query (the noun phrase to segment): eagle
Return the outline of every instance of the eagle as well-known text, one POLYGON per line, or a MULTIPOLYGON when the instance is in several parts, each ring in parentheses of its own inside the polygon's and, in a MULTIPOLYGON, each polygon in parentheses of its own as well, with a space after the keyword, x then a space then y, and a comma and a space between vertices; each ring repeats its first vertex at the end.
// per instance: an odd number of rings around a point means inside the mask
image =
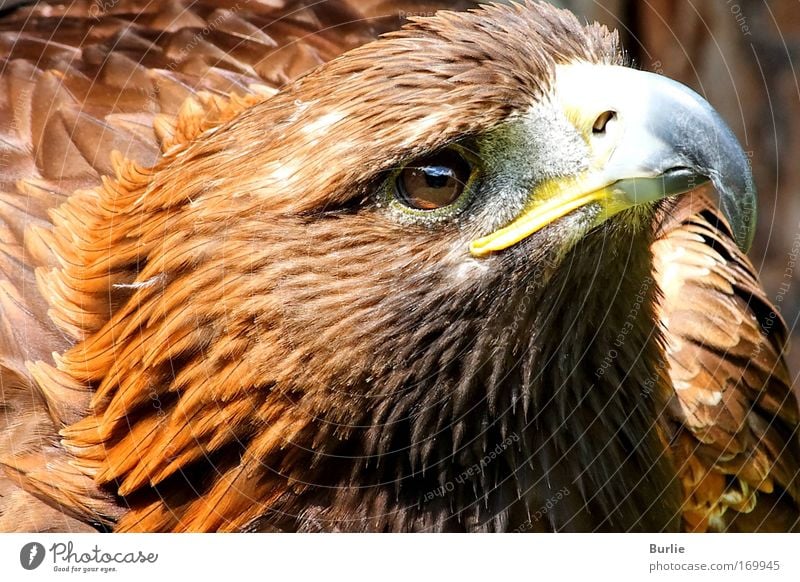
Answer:
POLYGON ((800 519, 798 407, 785 361, 786 327, 745 254, 755 231, 756 195, 747 157, 726 123, 700 95, 668 78, 631 67, 614 32, 538 1, 474 6, 461 2, 172 0, 165 2, 75 0, 18 6, 3 12, 0 27, 0 531, 485 532, 792 531, 800 519))

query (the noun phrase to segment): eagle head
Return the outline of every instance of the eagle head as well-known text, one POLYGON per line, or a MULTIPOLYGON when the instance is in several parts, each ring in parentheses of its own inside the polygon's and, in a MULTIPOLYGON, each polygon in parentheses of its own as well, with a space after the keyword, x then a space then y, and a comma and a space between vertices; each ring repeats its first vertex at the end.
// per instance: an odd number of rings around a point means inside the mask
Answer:
POLYGON ((615 34, 542 3, 525 3, 415 19, 402 29, 342 55, 168 153, 153 169, 131 168, 104 186, 95 214, 83 220, 87 252, 64 272, 89 315, 82 322, 82 340, 63 359, 74 380, 95 390, 92 415, 64 431, 66 442, 89 470, 134 508, 120 522, 121 529, 434 530, 506 530, 518 527, 556 490, 567 493, 541 526, 559 529, 669 529, 679 524, 679 491, 659 484, 672 481, 657 420, 667 398, 661 336, 652 304, 656 295, 649 248, 659 213, 669 212, 671 199, 711 180, 742 248, 752 241, 755 195, 746 157, 727 126, 699 95, 671 80, 626 66, 615 34), (647 398, 636 387, 648 381, 656 387, 647 398), (624 346, 609 350, 624 332, 624 346))

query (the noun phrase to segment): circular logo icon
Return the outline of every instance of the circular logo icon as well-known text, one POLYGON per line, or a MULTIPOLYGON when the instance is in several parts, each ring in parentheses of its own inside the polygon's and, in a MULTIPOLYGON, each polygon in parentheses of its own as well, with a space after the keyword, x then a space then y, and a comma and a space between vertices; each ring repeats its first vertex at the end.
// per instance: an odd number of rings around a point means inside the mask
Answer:
POLYGON ((39 567, 42 563, 45 557, 45 549, 43 545, 37 542, 30 542, 23 546, 20 552, 20 562, 23 568, 27 570, 33 570, 39 567))

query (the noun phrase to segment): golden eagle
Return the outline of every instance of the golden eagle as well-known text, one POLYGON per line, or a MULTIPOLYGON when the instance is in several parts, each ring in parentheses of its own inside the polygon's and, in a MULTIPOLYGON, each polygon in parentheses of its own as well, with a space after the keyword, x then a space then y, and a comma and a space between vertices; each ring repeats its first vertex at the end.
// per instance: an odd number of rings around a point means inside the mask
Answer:
POLYGON ((755 192, 746 156, 725 123, 700 96, 672 80, 628 67, 614 32, 538 2, 435 13, 445 3, 407 2, 400 8, 372 0, 38 2, 6 11, 0 23, 0 530, 233 531, 787 531, 798 525, 798 408, 783 358, 786 331, 745 256, 754 228, 755 192))

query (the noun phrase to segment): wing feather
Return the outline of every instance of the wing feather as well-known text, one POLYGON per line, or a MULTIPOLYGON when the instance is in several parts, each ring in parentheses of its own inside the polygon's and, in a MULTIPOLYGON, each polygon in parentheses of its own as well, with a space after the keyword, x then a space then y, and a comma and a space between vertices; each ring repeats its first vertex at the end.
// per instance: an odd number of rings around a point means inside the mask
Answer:
POLYGON ((666 331, 669 372, 675 392, 670 417, 664 420, 672 437, 673 451, 685 492, 684 521, 688 530, 784 530, 798 527, 800 490, 796 479, 800 465, 800 440, 798 436, 798 405, 784 357, 787 334, 785 323, 762 289, 753 265, 734 243, 729 227, 706 193, 698 192, 677 202, 664 216, 659 237, 652 247, 658 281, 663 293, 660 309, 661 322, 666 331))

